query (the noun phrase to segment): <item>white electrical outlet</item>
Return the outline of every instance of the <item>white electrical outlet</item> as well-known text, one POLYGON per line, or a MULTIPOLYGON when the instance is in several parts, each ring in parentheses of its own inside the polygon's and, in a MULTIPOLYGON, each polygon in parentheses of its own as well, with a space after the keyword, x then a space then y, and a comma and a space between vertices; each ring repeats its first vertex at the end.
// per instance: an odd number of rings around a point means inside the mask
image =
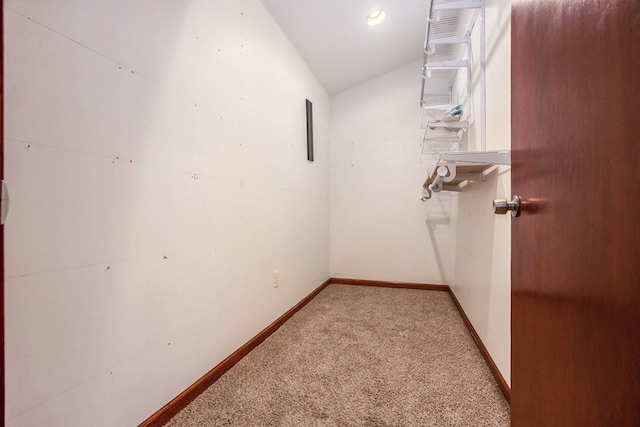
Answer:
POLYGON ((274 270, 273 273, 273 287, 276 288, 278 287, 279 283, 279 270, 274 270))

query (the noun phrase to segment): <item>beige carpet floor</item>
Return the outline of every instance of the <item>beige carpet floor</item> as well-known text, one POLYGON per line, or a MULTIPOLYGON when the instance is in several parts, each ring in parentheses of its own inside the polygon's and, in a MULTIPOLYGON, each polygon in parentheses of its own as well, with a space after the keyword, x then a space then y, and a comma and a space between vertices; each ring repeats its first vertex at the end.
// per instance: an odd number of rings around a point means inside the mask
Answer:
POLYGON ((167 426, 494 426, 508 426, 510 421, 509 407, 448 294, 444 292, 343 285, 332 284, 170 421, 167 426))

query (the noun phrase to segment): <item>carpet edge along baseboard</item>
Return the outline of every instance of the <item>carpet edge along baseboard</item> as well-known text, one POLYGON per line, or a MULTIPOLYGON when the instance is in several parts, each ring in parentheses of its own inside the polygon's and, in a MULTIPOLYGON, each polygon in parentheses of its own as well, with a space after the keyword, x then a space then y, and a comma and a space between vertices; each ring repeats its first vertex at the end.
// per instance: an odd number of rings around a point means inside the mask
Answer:
POLYGON ((281 316, 184 391, 140 424, 138 427, 161 427, 183 409, 244 357, 273 333, 298 311, 306 305, 330 284, 370 286, 438 291, 448 292, 472 337, 508 403, 511 398, 511 389, 506 382, 452 290, 448 285, 358 279, 342 278, 329 278, 297 304, 281 316))
POLYGON ((356 279, 348 278, 332 278, 329 279, 330 284, 358 285, 361 286, 387 287, 392 288, 415 289, 423 290, 440 291, 450 292, 450 288, 448 285, 404 282, 373 280, 356 279))
POLYGON ((502 375, 495 362, 489 353, 482 340, 469 319, 457 298, 451 289, 449 293, 462 319, 470 333, 486 363, 496 382, 500 388, 507 402, 510 404, 511 400, 511 389, 510 387, 502 375))
POLYGON ((164 425, 215 382, 225 373, 241 360, 245 356, 277 330, 281 326, 298 311, 307 304, 325 288, 331 283, 329 278, 303 299, 246 343, 180 394, 140 424, 138 427, 160 427, 164 425))

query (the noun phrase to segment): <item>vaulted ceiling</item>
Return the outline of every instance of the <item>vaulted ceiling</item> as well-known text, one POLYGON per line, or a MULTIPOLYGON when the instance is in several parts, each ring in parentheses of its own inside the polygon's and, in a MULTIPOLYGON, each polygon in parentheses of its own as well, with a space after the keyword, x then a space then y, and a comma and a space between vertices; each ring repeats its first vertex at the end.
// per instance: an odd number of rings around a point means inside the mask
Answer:
POLYGON ((328 92, 333 95, 387 72, 422 58, 426 22, 430 0, 261 0, 328 92), (386 19, 381 25, 373 27, 367 26, 367 17, 374 11, 379 9, 386 11, 386 19))

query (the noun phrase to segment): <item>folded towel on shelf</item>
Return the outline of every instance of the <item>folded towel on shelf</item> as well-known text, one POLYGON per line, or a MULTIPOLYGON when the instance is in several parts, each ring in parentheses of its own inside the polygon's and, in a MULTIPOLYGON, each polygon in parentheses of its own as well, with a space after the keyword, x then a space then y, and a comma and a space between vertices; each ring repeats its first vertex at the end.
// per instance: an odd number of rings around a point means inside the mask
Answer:
POLYGON ((462 105, 463 104, 458 104, 447 111, 447 112, 442 119, 442 121, 446 122, 455 121, 460 121, 463 114, 462 105))

